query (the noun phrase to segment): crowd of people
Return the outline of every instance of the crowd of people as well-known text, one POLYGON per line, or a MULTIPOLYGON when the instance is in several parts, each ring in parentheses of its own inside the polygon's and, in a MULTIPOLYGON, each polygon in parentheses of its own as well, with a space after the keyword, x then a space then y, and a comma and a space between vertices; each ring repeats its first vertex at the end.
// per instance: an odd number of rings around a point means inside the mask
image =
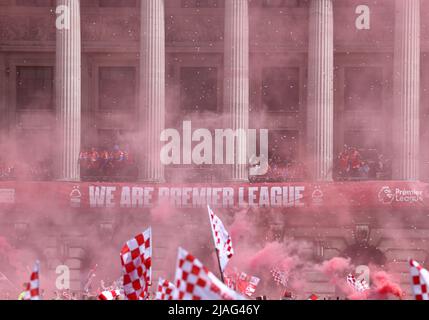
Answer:
MULTIPOLYGON (((95 147, 82 151, 79 158, 81 173, 82 180, 111 180, 116 178, 122 180, 137 179, 137 168, 131 154, 117 145, 111 149, 95 148, 95 147)), ((50 181, 54 178, 53 169, 53 163, 52 159, 33 161, 35 160, 27 159, 12 160, 4 158, 0 158, 0 181, 30 180, 33 181, 50 181)))
POLYGON ((4 181, 13 180, 22 180, 43 181, 47 181, 51 180, 53 176, 52 171, 52 162, 48 160, 42 161, 35 161, 28 163, 15 163, 11 161, 1 160, 0 158, 0 180, 4 181))
POLYGON ((390 179, 391 169, 390 161, 380 154, 375 150, 366 151, 366 155, 363 155, 365 151, 359 151, 358 148, 345 145, 342 151, 337 157, 335 167, 335 175, 337 180, 375 180, 390 179))
POLYGON ((274 182, 291 181, 301 181, 305 180, 307 175, 306 171, 306 167, 302 161, 288 160, 283 161, 269 161, 269 166, 267 174, 265 177, 267 179, 274 182))
MULTIPOLYGON (((343 149, 336 158, 334 164, 333 175, 336 180, 387 180, 391 179, 391 162, 376 150, 370 149, 359 149, 355 147, 345 145, 343 149)), ((274 156, 269 159, 268 172, 263 176, 251 177, 256 181, 282 182, 297 181, 305 181, 308 177, 307 168, 304 162, 296 160, 287 160, 283 159, 278 156, 274 156)))
POLYGON ((0 161, 0 179, 3 180, 7 180, 14 179, 15 175, 15 169, 13 165, 11 165, 4 161, 0 161))
MULTIPOLYGON (((261 175, 255 175, 250 177, 251 182, 285 182, 304 181, 308 178, 307 172, 307 168, 303 161, 296 160, 292 157, 283 157, 277 154, 272 154, 268 159, 268 167, 265 174, 261 175)), ((259 166, 264 162, 262 160, 256 165, 252 165, 253 168, 264 168, 259 166)), ((252 157, 250 161, 254 161, 252 157)))
MULTIPOLYGON (((110 286, 105 286, 102 280, 97 290, 93 291, 71 291, 70 289, 60 290, 56 290, 50 295, 43 289, 41 290, 40 295, 41 300, 58 300, 69 301, 100 300, 100 294, 103 292, 107 292, 113 290, 121 290, 118 286, 113 284, 110 286)), ((319 297, 313 293, 307 297, 305 296, 301 297, 302 300, 349 300, 346 298, 342 297, 333 297, 329 296, 319 297)), ((0 297, 0 300, 6 301, 17 300, 23 300, 24 292, 17 296, 16 296, 8 291, 4 291, 0 297)), ((279 300, 296 300, 299 298, 294 294, 286 289, 280 297, 279 295, 279 300)), ((252 297, 255 300, 269 300, 266 295, 252 297)), ((155 293, 149 292, 149 300, 156 300, 155 293)), ((115 298, 115 300, 125 300, 123 293, 115 298)))
POLYGON ((115 145, 112 149, 102 148, 97 148, 93 147, 82 151, 79 158, 81 171, 82 180, 93 180, 94 178, 98 180, 109 180, 116 179, 127 180, 132 178, 137 179, 137 167, 134 159, 132 155, 128 150, 124 149, 117 145, 115 145))
MULTIPOLYGON (((130 181, 137 179, 138 169, 132 153, 116 144, 112 149, 91 147, 82 151, 79 158, 82 181, 109 181, 113 180, 130 181)), ((375 150, 361 150, 355 147, 345 145, 343 149, 336 158, 334 166, 334 179, 339 180, 388 180, 391 176, 391 162, 375 150)), ((8 161, 0 157, 0 180, 21 180, 48 181, 53 179, 53 167, 52 160, 38 161, 33 161, 29 163, 8 161)), ((302 161, 281 159, 273 156, 269 161, 268 173, 263 176, 252 177, 252 180, 270 182, 304 181, 307 177, 307 170, 305 165, 302 161)), ((201 176, 200 169, 196 175, 201 176)))

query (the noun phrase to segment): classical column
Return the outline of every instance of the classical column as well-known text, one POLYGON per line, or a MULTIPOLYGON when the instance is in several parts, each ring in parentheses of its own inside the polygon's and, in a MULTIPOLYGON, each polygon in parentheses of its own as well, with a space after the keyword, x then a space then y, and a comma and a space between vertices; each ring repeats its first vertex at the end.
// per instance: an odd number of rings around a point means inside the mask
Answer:
POLYGON ((224 70, 224 106, 229 118, 229 128, 238 131, 235 153, 235 163, 232 167, 230 176, 231 180, 244 182, 248 181, 247 150, 247 132, 249 125, 249 29, 248 0, 229 0, 225 2, 225 31, 224 70))
POLYGON ((140 180, 150 182, 164 182, 164 168, 160 159, 161 143, 160 136, 165 126, 165 31, 164 0, 146 0, 141 2, 141 40, 140 63, 140 131, 143 147, 140 152, 140 180))
POLYGON ((8 112, 6 101, 6 77, 7 71, 5 63, 4 53, 0 53, 0 110, 0 115, 1 113, 0 122, 0 146, 6 143, 9 137, 8 131, 9 124, 8 117, 9 119, 8 112))
POLYGON ((396 0, 396 13, 394 65, 394 140, 395 149, 393 164, 393 179, 402 180, 414 181, 419 179, 419 120, 420 98, 420 0, 396 0))
POLYGON ((308 111, 307 133, 309 173, 314 181, 327 181, 332 180, 333 160, 333 74, 333 5, 332 0, 311 0, 309 12, 309 45, 308 68, 308 111))
POLYGON ((57 25, 56 38, 56 100, 59 148, 59 153, 57 167, 58 173, 57 177, 59 180, 72 181, 76 181, 80 180, 79 156, 81 145, 81 38, 80 15, 80 0, 57 0, 57 6, 64 17, 63 24, 57 25))

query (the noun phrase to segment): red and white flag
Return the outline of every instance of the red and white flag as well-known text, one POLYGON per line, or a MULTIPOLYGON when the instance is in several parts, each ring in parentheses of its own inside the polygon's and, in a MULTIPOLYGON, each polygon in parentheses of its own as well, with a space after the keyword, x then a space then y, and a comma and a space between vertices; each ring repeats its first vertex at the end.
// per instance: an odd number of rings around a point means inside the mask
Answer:
POLYGON ((123 287, 125 295, 128 300, 143 300, 147 299, 149 295, 148 290, 151 283, 152 248, 151 227, 127 242, 122 249, 120 255, 123 268, 123 287))
POLYGON ((225 284, 230 288, 249 297, 251 297, 255 292, 260 280, 258 277, 250 276, 243 272, 239 273, 236 269, 232 272, 228 273, 225 277, 225 284))
POLYGON ((409 260, 410 266, 410 272, 412 279, 412 287, 413 293, 415 297, 415 300, 429 300, 428 288, 429 282, 429 272, 416 261, 411 259, 409 260))
POLYGON ((286 272, 282 271, 277 268, 273 268, 271 271, 271 272, 274 282, 281 286, 286 287, 288 282, 288 277, 286 272))
POLYGON ((177 289, 175 297, 175 300, 243 300, 246 299, 233 290, 229 288, 211 272, 197 259, 185 250, 181 248, 179 248, 176 268, 175 283, 177 289))
POLYGON ((115 300, 121 295, 121 291, 119 290, 112 290, 110 291, 105 291, 100 294, 98 298, 100 300, 104 300, 108 301, 115 300))
POLYGON ((314 301, 319 300, 319 297, 317 295, 313 294, 311 294, 307 300, 310 300, 314 301))
POLYGON ((23 300, 41 300, 40 293, 40 281, 39 277, 40 269, 40 262, 36 260, 33 270, 31 274, 30 281, 27 286, 24 296, 23 300))
POLYGON ((246 273, 242 272, 239 277, 237 285, 237 291, 249 297, 251 297, 255 292, 260 280, 259 278, 252 276, 248 276, 246 273))
POLYGON ((156 300, 174 300, 174 297, 176 289, 175 285, 170 282, 161 278, 160 278, 158 282, 158 286, 156 294, 156 300))
POLYGON ((96 277, 96 270, 98 266, 98 264, 96 264, 89 272, 86 279, 84 287, 84 292, 89 292, 92 283, 94 278, 96 277))
POLYGON ((212 232, 215 245, 219 258, 221 271, 224 272, 227 265, 232 256, 233 256, 234 252, 232 245, 232 241, 230 236, 226 230, 222 222, 218 216, 217 217, 208 205, 208 210, 212 232))
POLYGON ((370 289, 369 285, 368 284, 364 279, 358 280, 354 275, 350 274, 349 273, 346 280, 349 286, 353 288, 356 292, 363 292, 370 289))
POLYGON ((236 273, 232 273, 234 274, 229 274, 224 276, 224 279, 225 283, 230 289, 235 290, 237 289, 237 285, 238 275, 237 277, 236 273))

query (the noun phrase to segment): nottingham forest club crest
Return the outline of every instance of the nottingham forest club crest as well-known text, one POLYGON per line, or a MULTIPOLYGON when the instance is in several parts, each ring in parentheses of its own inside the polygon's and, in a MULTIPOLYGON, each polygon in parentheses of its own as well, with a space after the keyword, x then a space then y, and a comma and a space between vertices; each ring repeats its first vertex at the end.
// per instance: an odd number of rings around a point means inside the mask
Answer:
POLYGON ((320 186, 315 186, 314 190, 312 194, 312 201, 313 205, 319 206, 324 204, 323 203, 324 194, 320 186))
POLYGON ((70 194, 70 206, 75 208, 79 208, 81 204, 81 199, 82 195, 79 186, 74 186, 70 194))

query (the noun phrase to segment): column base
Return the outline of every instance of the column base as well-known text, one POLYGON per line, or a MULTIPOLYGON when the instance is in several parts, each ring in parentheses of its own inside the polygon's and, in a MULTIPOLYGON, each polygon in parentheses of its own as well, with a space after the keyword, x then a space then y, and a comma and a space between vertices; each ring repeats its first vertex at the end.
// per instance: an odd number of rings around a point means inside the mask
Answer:
POLYGON ((166 180, 164 179, 159 180, 157 179, 149 179, 139 178, 137 182, 141 183, 156 184, 161 184, 166 183, 166 180))
POLYGON ((223 181, 227 182, 232 183, 250 183, 250 180, 248 179, 226 179, 223 181))
POLYGON ((71 183, 73 182, 75 183, 79 183, 83 181, 80 179, 56 179, 53 181, 60 182, 67 182, 71 183))

